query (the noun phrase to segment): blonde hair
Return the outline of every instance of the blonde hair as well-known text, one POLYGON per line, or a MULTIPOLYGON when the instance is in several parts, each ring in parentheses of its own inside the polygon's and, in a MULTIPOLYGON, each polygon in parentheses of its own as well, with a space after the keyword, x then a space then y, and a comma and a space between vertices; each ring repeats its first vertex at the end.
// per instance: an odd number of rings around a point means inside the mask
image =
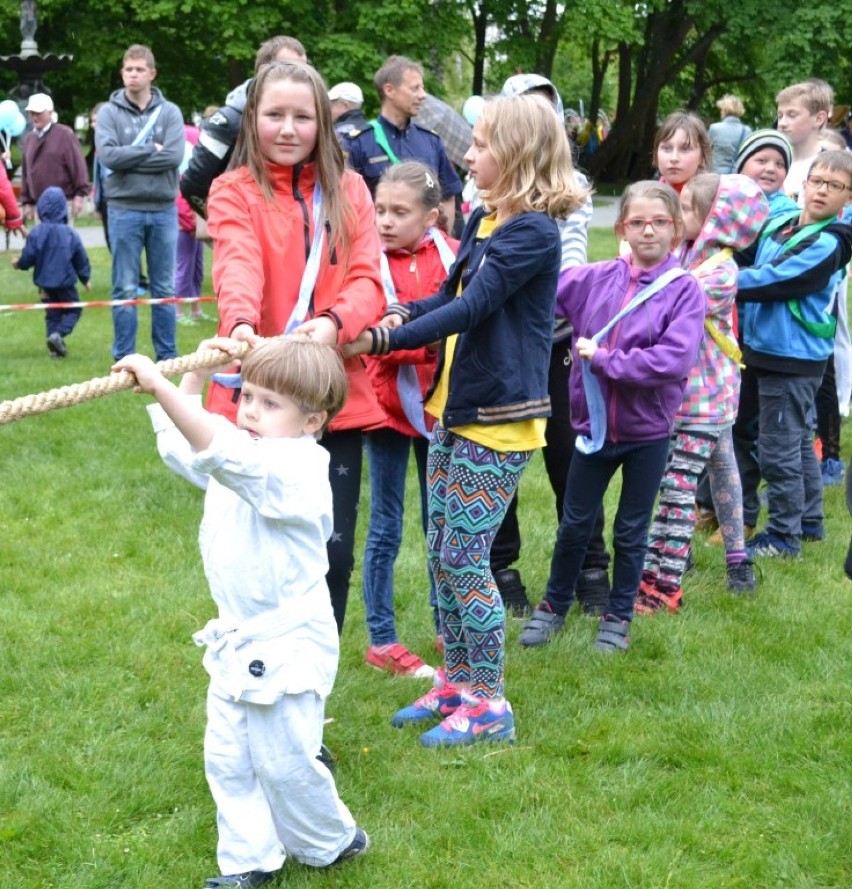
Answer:
POLYGON ((651 180, 641 180, 630 185, 623 191, 615 226, 616 230, 623 225, 628 216, 631 203, 636 200, 659 200, 665 205, 674 222, 676 236, 679 240, 683 230, 683 218, 678 193, 670 186, 663 182, 651 180))
POLYGON ((701 219, 703 226, 715 202, 719 190, 721 179, 718 174, 705 173, 696 175, 684 185, 683 192, 688 189, 689 203, 696 216, 701 219))
POLYGON ((793 84, 783 89, 776 95, 775 100, 777 106, 786 105, 800 100, 813 117, 823 110, 828 116, 833 104, 833 89, 823 80, 813 79, 799 83, 793 84))
POLYGON ((738 96, 731 94, 726 94, 716 102, 716 106, 723 117, 730 116, 742 117, 745 109, 742 101, 738 96))
POLYGON ((241 375, 248 382, 291 398, 304 413, 326 412, 327 416, 320 433, 342 408, 348 395, 348 380, 341 358, 334 348, 316 342, 279 337, 261 343, 247 354, 241 365, 241 375))
POLYGON ((341 188, 341 179, 344 169, 344 155, 334 131, 327 88, 321 76, 310 65, 293 62, 272 62, 261 66, 249 89, 241 126, 231 163, 232 170, 245 165, 266 199, 274 203, 275 197, 265 158, 259 144, 257 122, 258 104, 268 82, 288 81, 308 86, 313 95, 316 109, 317 131, 316 145, 309 160, 316 164, 316 177, 322 189, 323 211, 329 227, 329 248, 331 253, 337 243, 344 252, 349 245, 352 210, 341 188))
POLYGON ((155 58, 150 48, 145 45, 139 44, 133 44, 125 52, 123 56, 122 65, 130 59, 143 59, 151 69, 156 69, 155 58))
POLYGON ((519 96, 494 98, 485 103, 477 122, 487 140, 498 169, 496 181, 482 193, 482 204, 490 211, 499 209, 512 215, 530 211, 541 212, 556 218, 564 218, 583 205, 590 191, 579 183, 574 171, 568 139, 552 104, 541 95, 523 94, 519 96))
POLYGON ((417 161, 407 161, 387 167, 376 186, 376 193, 382 184, 405 184, 415 193, 418 202, 424 211, 435 209, 439 211, 437 224, 446 234, 448 222, 447 216, 442 207, 442 190, 438 175, 424 163, 417 161))
POLYGON ((702 120, 695 114, 681 110, 669 114, 660 125, 656 132, 653 147, 653 165, 657 166, 658 151, 661 144, 673 138, 678 130, 684 130, 688 147, 698 146, 701 156, 697 173, 709 172, 712 168, 712 146, 705 126, 702 120))

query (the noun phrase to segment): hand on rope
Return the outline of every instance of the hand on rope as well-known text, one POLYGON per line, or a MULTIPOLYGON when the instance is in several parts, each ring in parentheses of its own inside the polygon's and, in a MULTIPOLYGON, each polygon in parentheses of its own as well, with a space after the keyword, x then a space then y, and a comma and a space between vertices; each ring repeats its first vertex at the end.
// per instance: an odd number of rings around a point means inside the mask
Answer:
MULTIPOLYGON (((107 376, 22 397, 0 403, 0 426, 25 417, 75 405, 119 391, 134 389, 141 391, 140 382, 133 373, 121 369, 107 376)), ((246 354, 251 346, 246 342, 237 342, 228 351, 218 348, 208 348, 204 342, 196 353, 150 364, 163 376, 174 376, 209 368, 213 369, 229 365, 246 354)), ((218 340, 206 341, 215 344, 218 340)))

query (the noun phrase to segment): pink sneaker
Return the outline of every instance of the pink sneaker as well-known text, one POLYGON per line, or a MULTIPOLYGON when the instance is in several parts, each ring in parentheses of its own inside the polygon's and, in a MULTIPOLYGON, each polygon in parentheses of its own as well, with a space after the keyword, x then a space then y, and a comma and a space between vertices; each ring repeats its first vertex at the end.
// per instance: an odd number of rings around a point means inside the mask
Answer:
POLYGON ((380 670, 386 671, 395 675, 410 676, 417 678, 432 678, 434 674, 434 669, 399 642, 386 645, 372 646, 368 649, 365 659, 368 664, 380 670))

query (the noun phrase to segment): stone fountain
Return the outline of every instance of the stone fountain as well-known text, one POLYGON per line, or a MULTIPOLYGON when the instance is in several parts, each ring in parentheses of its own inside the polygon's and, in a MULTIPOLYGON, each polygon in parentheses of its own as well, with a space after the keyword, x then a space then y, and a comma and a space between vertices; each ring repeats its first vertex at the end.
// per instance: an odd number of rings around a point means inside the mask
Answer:
POLYGON ((14 71, 18 77, 18 83, 9 92, 9 97, 17 101, 21 108, 25 105, 30 95, 37 92, 50 94, 50 89, 46 87, 42 79, 43 75, 48 72, 61 70, 68 66, 74 58, 70 55, 41 54, 34 38, 37 27, 36 6, 35 0, 21 0, 20 28, 22 37, 19 54, 0 56, 0 67, 14 71))

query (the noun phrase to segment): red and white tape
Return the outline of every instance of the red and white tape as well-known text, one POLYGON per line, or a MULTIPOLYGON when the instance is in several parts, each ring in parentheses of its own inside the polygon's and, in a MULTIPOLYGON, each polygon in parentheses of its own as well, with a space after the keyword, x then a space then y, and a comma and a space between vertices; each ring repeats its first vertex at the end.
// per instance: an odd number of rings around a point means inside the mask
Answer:
POLYGON ((35 303, 0 305, 0 312, 7 311, 16 311, 83 308, 170 304, 189 304, 203 302, 215 302, 217 298, 210 296, 202 297, 140 298, 125 300, 111 300, 80 302, 69 302, 35 303))

